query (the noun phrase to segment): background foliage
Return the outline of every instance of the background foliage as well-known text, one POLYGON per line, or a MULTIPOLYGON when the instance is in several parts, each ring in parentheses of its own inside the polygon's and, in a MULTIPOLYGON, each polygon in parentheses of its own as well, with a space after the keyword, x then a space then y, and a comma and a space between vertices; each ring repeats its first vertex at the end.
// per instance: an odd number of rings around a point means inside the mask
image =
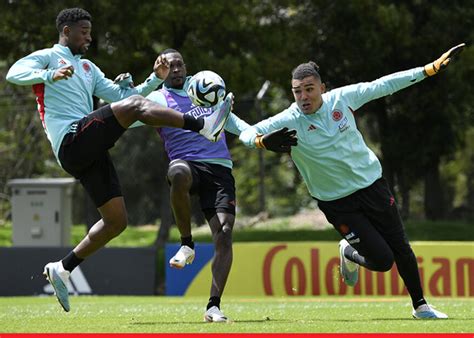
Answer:
MULTIPOLYGON (((54 25, 56 15, 64 7, 82 6, 93 15, 93 44, 86 56, 99 66, 109 78, 126 71, 133 73, 136 84, 148 75, 158 52, 169 47, 182 51, 190 75, 202 69, 211 69, 222 75, 229 89, 236 94, 235 112, 251 124, 279 112, 292 102, 289 86, 291 70, 300 63, 315 60, 321 67, 321 76, 330 88, 363 81, 370 81, 390 73, 422 65, 433 60, 455 44, 466 42, 468 46, 460 58, 446 72, 391 96, 369 103, 355 113, 366 141, 383 161, 384 173, 396 191, 404 217, 419 217, 431 219, 453 218, 474 219, 474 122, 473 105, 474 49, 471 45, 474 33, 474 3, 465 1, 418 0, 382 1, 303 0, 185 1, 141 1, 139 5, 130 1, 33 1, 11 0, 0 3, 0 74, 3 78, 10 65, 19 58, 35 50, 48 47, 57 42, 58 34, 54 25), (266 79, 272 83, 262 102, 255 102, 255 96, 266 79)), ((14 86, 1 81, 0 89, 0 219, 8 219, 9 211, 7 180, 17 177, 53 177, 65 175, 56 164, 36 113, 34 98, 29 88, 14 86)), ((145 127, 127 132, 112 152, 122 182, 132 224, 154 223, 159 219, 170 218, 167 186, 164 177, 168 163, 160 141, 153 129, 145 127)), ((311 204, 311 200, 288 155, 265 154, 265 210, 272 215, 290 215, 311 204)), ((234 160, 240 214, 254 214, 260 211, 259 151, 245 149, 234 136, 228 140, 234 160)), ((77 189, 75 208, 76 222, 84 222, 88 202, 81 189, 77 189)))

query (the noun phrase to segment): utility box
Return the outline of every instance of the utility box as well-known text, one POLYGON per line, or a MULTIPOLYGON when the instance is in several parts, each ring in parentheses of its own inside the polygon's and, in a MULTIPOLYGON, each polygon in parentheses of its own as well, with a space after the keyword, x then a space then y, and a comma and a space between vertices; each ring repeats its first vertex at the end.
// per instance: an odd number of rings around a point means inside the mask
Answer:
POLYGON ((34 247, 44 246, 53 247, 71 246, 70 240, 72 217, 72 192, 75 179, 71 178, 40 178, 36 179, 13 179, 7 183, 11 187, 12 197, 13 246, 34 247))

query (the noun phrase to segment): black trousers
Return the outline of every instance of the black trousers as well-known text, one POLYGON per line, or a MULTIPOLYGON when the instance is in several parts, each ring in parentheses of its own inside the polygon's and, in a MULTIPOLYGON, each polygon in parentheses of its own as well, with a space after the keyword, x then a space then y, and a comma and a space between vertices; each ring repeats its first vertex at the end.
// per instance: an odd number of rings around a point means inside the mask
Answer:
POLYGON ((416 258, 410 245, 394 198, 385 179, 381 178, 368 187, 357 191, 350 195, 343 198, 331 201, 324 201, 318 200, 318 205, 328 220, 340 234, 359 253, 347 258, 370 270, 383 272, 389 270, 396 261, 398 271, 406 286, 415 307, 425 302, 423 297, 423 293, 416 258))

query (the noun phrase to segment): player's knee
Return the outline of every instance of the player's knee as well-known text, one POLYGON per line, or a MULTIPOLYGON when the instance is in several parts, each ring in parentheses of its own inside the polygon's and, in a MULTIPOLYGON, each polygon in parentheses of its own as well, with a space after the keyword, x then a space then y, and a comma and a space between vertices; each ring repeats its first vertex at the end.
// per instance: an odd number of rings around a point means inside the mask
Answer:
POLYGON ((127 221, 126 217, 119 217, 114 219, 107 222, 104 222, 104 225, 111 238, 115 237, 119 235, 126 229, 127 225, 127 221))
POLYGON ((167 174, 168 180, 170 183, 173 189, 188 189, 191 182, 191 178, 189 172, 184 167, 180 166, 176 166, 169 169, 167 174))
POLYGON ((380 255, 373 261, 374 269, 374 270, 380 272, 384 272, 389 271, 392 267, 394 262, 394 258, 392 253, 388 253, 380 255))
POLYGON ((224 224, 222 228, 215 236, 215 247, 216 251, 230 251, 232 248, 232 228, 225 224, 224 224))
POLYGON ((132 95, 121 102, 129 113, 138 115, 142 113, 144 110, 144 106, 146 102, 146 100, 143 96, 137 95, 132 95))

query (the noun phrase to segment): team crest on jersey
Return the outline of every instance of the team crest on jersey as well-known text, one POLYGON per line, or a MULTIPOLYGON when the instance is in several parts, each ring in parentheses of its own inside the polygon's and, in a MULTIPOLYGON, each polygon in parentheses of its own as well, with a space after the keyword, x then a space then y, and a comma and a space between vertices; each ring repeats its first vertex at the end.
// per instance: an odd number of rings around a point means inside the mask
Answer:
POLYGON ((332 112, 332 116, 333 120, 337 122, 338 121, 340 121, 343 116, 343 113, 341 111, 337 110, 336 110, 332 112))
POLYGON ((82 69, 83 67, 85 77, 88 82, 91 83, 93 79, 93 73, 92 73, 90 64, 87 62, 82 62, 82 69))

